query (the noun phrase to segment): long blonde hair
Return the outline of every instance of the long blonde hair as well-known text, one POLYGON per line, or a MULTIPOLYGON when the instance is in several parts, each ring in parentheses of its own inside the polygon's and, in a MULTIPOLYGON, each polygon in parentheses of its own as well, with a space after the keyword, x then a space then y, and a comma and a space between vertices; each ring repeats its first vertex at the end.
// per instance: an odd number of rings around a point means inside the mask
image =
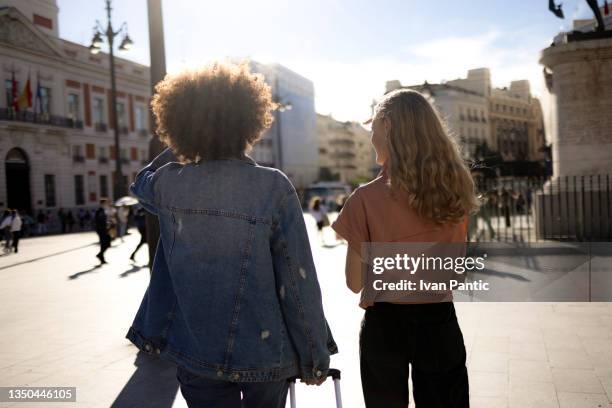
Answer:
POLYGON ((408 198, 408 204, 422 217, 439 224, 458 222, 478 208, 479 200, 475 192, 475 185, 467 165, 463 159, 458 144, 450 134, 435 108, 421 93, 412 90, 403 89, 390 92, 376 107, 376 117, 387 120, 389 126, 386 139, 389 156, 386 166, 392 191, 404 193, 408 198))

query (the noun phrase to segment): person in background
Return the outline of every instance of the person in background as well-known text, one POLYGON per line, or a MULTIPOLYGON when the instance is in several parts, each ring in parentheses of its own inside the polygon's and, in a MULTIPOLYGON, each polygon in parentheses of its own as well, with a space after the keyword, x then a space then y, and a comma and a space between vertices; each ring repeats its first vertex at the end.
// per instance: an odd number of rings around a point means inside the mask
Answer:
POLYGON ((134 215, 134 221, 139 233, 141 237, 138 244, 130 256, 130 260, 135 263, 135 256, 137 252, 143 245, 147 243, 146 217, 146 213, 143 208, 139 208, 134 215))
POLYGON ((324 235, 323 230, 325 226, 329 224, 326 208, 322 201, 320 197, 313 197, 310 207, 310 213, 313 217, 315 219, 320 243, 324 243, 324 235))
POLYGON ((82 231, 84 230, 85 222, 85 210, 82 208, 80 208, 77 214, 77 217, 79 226, 79 230, 82 231))
POLYGON ((124 205, 119 207, 117 211, 117 234, 119 238, 121 238, 122 243, 124 240, 124 236, 126 235, 129 216, 130 211, 128 206, 124 205))
POLYGON ((37 231, 38 235, 41 235, 46 234, 47 230, 46 223, 47 222, 45 214, 42 210, 39 210, 37 215, 36 217, 37 227, 37 231))
POLYGON ((84 212, 83 219, 83 223, 85 228, 89 229, 91 228, 91 224, 93 216, 92 215, 92 211, 88 210, 85 210, 84 212))
POLYGON ((2 220, 0 223, 0 233, 1 239, 5 241, 4 244, 4 251, 5 253, 10 251, 11 243, 11 234, 12 212, 11 208, 4 211, 2 216, 2 220))
POLYGON ((96 210, 95 214, 94 219, 95 230, 98 235, 99 239, 100 251, 95 256, 100 260, 101 264, 106 264, 105 256, 104 255, 106 250, 110 247, 111 243, 111 238, 109 234, 109 220, 107 215, 109 204, 109 200, 103 197, 100 201, 100 207, 96 210))
POLYGON ((59 208, 58 213, 57 215, 61 225, 61 232, 62 234, 66 233, 67 225, 66 213, 64 212, 63 208, 59 208))
POLYGON ((18 247, 19 241, 21 237, 22 229, 23 222, 18 210, 13 210, 12 215, 11 225, 12 247, 15 253, 19 252, 18 251, 18 247))
POLYGON ((70 209, 66 215, 66 228, 69 233, 73 232, 73 230, 75 223, 75 218, 73 213, 70 209))
POLYGON ((440 293, 415 301, 415 294, 409 291, 397 302, 397 295, 385 298, 383 291, 373 293, 363 285, 362 262, 369 262, 367 247, 362 250, 362 243, 404 243, 407 249, 411 243, 443 243, 447 246, 463 247, 466 241, 468 218, 478 207, 479 202, 472 177, 455 140, 448 132, 436 109, 426 97, 413 90, 402 89, 390 92, 376 106, 372 122, 372 142, 381 171, 376 179, 356 189, 347 200, 332 228, 348 241, 345 271, 346 283, 350 290, 361 295, 360 306, 366 310, 361 325, 359 351, 363 394, 367 408, 407 408, 409 401, 409 376, 412 380, 415 406, 419 408, 469 408, 469 388, 465 345, 452 300, 452 292, 440 293))

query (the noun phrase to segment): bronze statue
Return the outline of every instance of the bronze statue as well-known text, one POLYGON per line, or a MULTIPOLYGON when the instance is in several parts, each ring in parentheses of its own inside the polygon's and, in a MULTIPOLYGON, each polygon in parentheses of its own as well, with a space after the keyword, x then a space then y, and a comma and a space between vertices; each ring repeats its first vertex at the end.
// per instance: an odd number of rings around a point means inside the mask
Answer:
MULTIPOLYGON (((597 23, 596 29, 599 33, 605 31, 605 24, 599 8, 597 0, 586 0, 587 3, 592 10, 595 16, 597 23)), ((562 4, 556 5, 554 0, 549 0, 549 10, 559 18, 564 18, 564 14, 562 10, 562 4)))

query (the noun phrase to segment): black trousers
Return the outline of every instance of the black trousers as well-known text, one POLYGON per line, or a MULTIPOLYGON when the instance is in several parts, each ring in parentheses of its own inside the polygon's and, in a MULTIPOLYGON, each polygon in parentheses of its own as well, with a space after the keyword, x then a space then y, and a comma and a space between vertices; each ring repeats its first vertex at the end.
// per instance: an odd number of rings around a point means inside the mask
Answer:
POLYGON ((111 238, 107 231, 98 231, 97 232, 99 239, 100 250, 99 254, 103 256, 104 256, 105 251, 111 246, 111 238))
POLYGON ((360 338, 360 362, 363 393, 367 408, 407 408, 409 399, 409 365, 412 369, 413 396, 417 408, 469 408, 469 390, 465 347, 462 334, 457 321, 453 302, 425 304, 405 304, 377 303, 366 310, 362 323, 360 338))
POLYGON ((21 231, 13 231, 12 234, 12 246, 14 250, 15 253, 19 252, 18 251, 18 247, 19 241, 21 237, 21 231))

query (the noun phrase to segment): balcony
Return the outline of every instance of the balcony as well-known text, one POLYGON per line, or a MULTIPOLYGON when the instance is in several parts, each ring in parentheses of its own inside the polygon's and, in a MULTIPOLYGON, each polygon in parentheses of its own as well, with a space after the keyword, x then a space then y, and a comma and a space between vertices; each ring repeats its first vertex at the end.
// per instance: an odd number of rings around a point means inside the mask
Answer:
POLYGON ((99 157, 98 160, 100 164, 107 164, 109 161, 110 160, 106 157, 99 157))
POLYGON ((71 118, 63 117, 46 113, 36 113, 27 111, 17 112, 12 109, 6 108, 0 108, 0 120, 7 121, 11 121, 53 126, 67 128, 72 128, 83 129, 83 122, 79 120, 75 120, 71 118))
POLYGON ((80 155, 73 155, 73 162, 76 163, 84 163, 85 161, 85 157, 80 155))
POLYGON ((130 159, 128 158, 121 158, 120 161, 122 165, 129 165, 130 163, 130 159))
POLYGON ((149 136, 149 132, 148 129, 139 129, 137 132, 139 137, 147 137, 149 136))
POLYGON ((337 139, 333 139, 330 141, 330 145, 335 146, 344 146, 351 147, 355 145, 355 144, 354 140, 345 138, 339 138, 337 139))
POLYGON ((107 132, 108 128, 106 123, 95 123, 94 126, 95 131, 98 132, 107 132))

